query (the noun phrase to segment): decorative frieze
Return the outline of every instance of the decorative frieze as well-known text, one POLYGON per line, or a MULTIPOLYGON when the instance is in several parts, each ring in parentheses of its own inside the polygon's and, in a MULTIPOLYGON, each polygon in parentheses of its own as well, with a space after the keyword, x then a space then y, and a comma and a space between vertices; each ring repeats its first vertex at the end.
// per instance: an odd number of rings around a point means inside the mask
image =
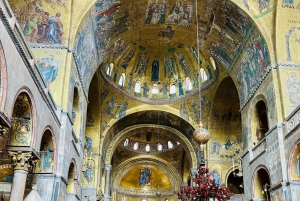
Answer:
POLYGON ((286 127, 287 131, 286 133, 287 135, 300 124, 300 108, 297 109, 295 113, 291 114, 291 116, 287 118, 286 127))
MULTIPOLYGON (((127 188, 120 186, 116 188, 112 188, 117 192, 126 195, 130 196, 135 195, 138 197, 141 196, 153 197, 157 197, 158 189, 139 189, 127 188)), ((170 196, 174 195, 174 189, 170 188, 170 189, 159 190, 160 196, 163 197, 170 196)))

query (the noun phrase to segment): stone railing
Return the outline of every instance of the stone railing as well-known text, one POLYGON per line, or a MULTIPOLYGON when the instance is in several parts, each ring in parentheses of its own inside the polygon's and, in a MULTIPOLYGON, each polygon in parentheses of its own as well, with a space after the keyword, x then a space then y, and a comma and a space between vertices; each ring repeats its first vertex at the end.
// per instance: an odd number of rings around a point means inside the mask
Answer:
POLYGON ((120 187, 113 189, 122 194, 128 195, 132 196, 132 195, 140 197, 139 196, 157 197, 164 196, 169 196, 174 195, 174 189, 170 188, 171 189, 158 190, 160 189, 136 189, 121 187, 120 185, 120 187))
POLYGON ((251 162, 253 162, 255 160, 266 151, 266 139, 263 139, 258 145, 253 148, 252 153, 252 157, 251 162))

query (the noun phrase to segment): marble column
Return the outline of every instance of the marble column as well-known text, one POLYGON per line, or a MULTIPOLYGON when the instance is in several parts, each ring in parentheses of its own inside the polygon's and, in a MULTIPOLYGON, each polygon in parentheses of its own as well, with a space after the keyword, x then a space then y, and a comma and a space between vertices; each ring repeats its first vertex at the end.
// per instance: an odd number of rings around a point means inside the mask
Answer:
POLYGON ((105 165, 106 174, 105 181, 105 187, 104 196, 105 200, 109 200, 111 199, 109 186, 110 184, 110 174, 112 166, 113 165, 105 165))
POLYGON ((33 156, 31 152, 13 151, 8 151, 9 155, 12 157, 12 161, 14 166, 14 174, 11 192, 10 201, 23 201, 24 198, 23 198, 25 190, 26 180, 28 172, 28 168, 30 167, 29 163, 29 159, 33 156))

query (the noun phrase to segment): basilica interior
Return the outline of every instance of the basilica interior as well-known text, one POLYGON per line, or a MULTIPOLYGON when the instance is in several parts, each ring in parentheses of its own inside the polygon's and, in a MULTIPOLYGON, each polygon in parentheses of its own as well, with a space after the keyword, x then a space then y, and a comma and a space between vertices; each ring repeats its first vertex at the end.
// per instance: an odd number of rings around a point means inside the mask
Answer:
POLYGON ((59 0, 0 0, 0 201, 7 201, 166 201, 191 200, 178 198, 182 187, 195 186, 195 177, 199 172, 198 167, 203 165, 209 169, 208 175, 218 186, 230 189, 230 201, 299 201, 300 195, 300 3, 292 0, 59 0), (207 130, 206 141, 197 141, 194 134, 201 129, 207 130))

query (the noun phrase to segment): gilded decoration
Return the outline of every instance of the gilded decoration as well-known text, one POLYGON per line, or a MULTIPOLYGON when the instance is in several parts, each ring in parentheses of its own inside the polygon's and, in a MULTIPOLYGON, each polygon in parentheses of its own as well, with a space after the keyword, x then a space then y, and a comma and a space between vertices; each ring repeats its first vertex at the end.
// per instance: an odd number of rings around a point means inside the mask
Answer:
POLYGON ((9 155, 12 157, 12 161, 14 166, 14 170, 23 170, 28 172, 29 168, 31 168, 32 167, 30 163, 30 159, 32 158, 32 154, 31 152, 13 151, 8 151, 9 155))
POLYGON ((146 124, 140 124, 132 126, 126 128, 121 131, 113 138, 108 147, 106 153, 106 159, 105 163, 110 165, 112 157, 116 148, 120 143, 123 140, 131 135, 133 131, 137 129, 141 129, 147 127, 155 129, 159 128, 160 129, 166 130, 173 134, 183 141, 183 145, 188 151, 187 150, 189 160, 190 160, 192 168, 193 167, 197 167, 197 159, 195 151, 191 143, 182 133, 175 129, 170 127, 160 125, 146 124))
POLYGON ((13 146, 30 146, 31 142, 32 126, 32 122, 31 105, 29 101, 28 97, 25 93, 21 93, 17 98, 14 107, 12 121, 12 127, 11 132, 12 132, 11 136, 10 145, 13 146))

